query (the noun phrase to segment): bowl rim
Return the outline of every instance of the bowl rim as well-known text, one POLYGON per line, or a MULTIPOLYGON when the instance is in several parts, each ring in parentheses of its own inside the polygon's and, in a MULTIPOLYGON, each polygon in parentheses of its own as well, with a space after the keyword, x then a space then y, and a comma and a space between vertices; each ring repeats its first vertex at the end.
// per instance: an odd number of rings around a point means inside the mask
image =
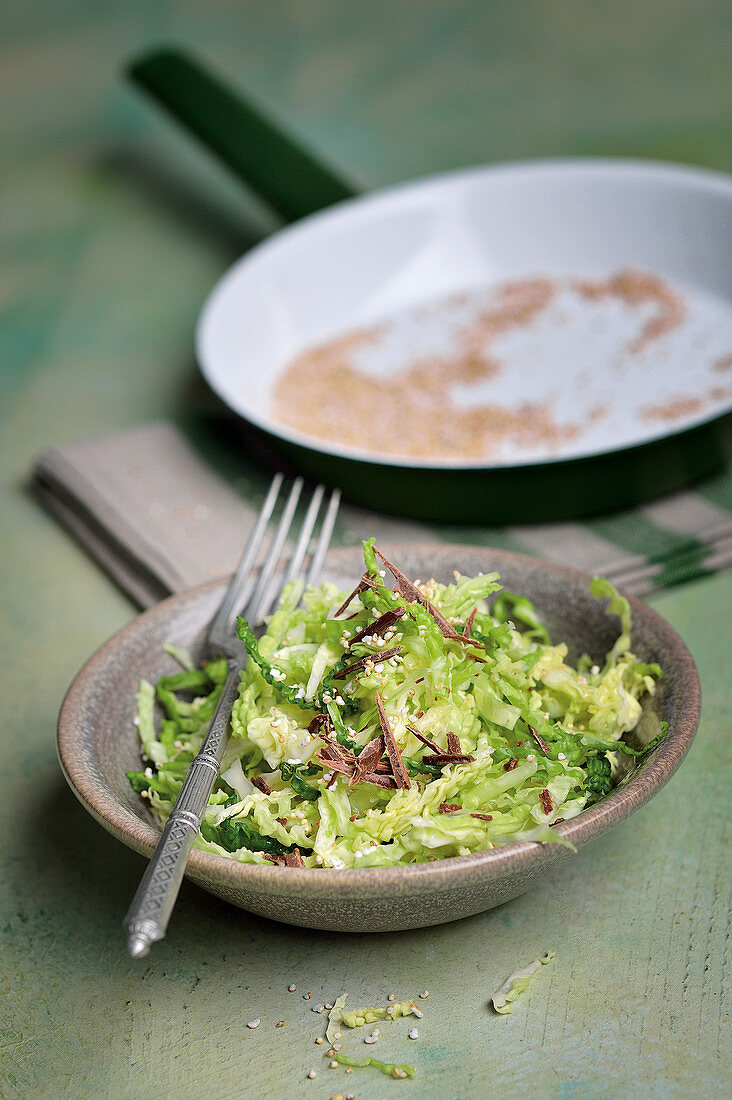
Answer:
MULTIPOLYGON (((336 870, 329 868, 282 868, 275 865, 251 864, 193 849, 185 873, 199 883, 228 884, 269 895, 317 894, 324 891, 332 896, 375 895, 389 889, 420 885, 436 888, 444 885, 445 876, 460 878, 525 871, 568 849, 563 845, 524 841, 498 846, 485 852, 442 858, 419 864, 336 870)), ((141 624, 165 618, 194 599, 221 590, 228 578, 218 578, 192 587, 171 596, 139 614, 104 642, 78 671, 65 695, 58 718, 57 751, 62 771, 76 797, 99 823, 130 848, 151 857, 160 835, 148 822, 129 813, 96 781, 87 766, 88 756, 82 751, 88 740, 78 719, 98 677, 121 644, 137 634, 141 624)), ((684 712, 677 728, 672 730, 633 777, 572 820, 554 827, 558 834, 578 849, 618 825, 659 791, 675 773, 692 744, 701 716, 701 687, 698 671, 688 647, 670 624, 649 605, 621 589, 617 590, 629 600, 635 623, 642 620, 658 634, 674 657, 674 674, 684 682, 684 712)), ((517 552, 465 544, 439 543, 440 553, 484 551, 500 561, 541 567, 559 579, 587 585, 592 575, 568 566, 517 552)), ((428 547, 434 552, 435 543, 384 543, 389 553, 395 556, 428 547)), ((355 555, 359 547, 347 547, 329 551, 323 573, 327 577, 329 563, 355 555)))
POLYGON ((298 220, 254 245, 225 270, 204 299, 195 325, 194 348, 198 368, 209 386, 236 415, 283 444, 292 445, 345 462, 369 463, 384 468, 457 473, 470 470, 485 470, 497 474, 513 470, 530 470, 537 467, 554 468, 644 448, 665 439, 674 438, 717 421, 732 411, 732 397, 713 408, 701 411, 677 426, 661 425, 638 438, 616 446, 585 447, 579 454, 514 457, 500 463, 482 459, 420 457, 375 452, 345 444, 331 446, 327 441, 283 424, 265 413, 232 402, 210 349, 211 333, 220 304, 244 268, 284 249, 323 226, 370 217, 371 213, 400 207, 407 196, 417 203, 446 187, 488 179, 492 180, 563 175, 580 179, 632 183, 642 186, 652 182, 732 202, 732 175, 715 169, 669 161, 627 157, 556 157, 518 159, 494 164, 479 164, 430 174, 360 194, 298 220))

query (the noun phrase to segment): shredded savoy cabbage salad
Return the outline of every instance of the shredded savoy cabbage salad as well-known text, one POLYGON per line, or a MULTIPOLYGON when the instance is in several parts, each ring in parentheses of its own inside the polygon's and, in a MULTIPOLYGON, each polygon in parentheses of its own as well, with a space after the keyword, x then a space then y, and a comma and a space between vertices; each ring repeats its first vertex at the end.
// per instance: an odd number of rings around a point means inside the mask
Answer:
MULTIPOLYGON (((589 590, 620 618, 620 635, 600 667, 584 656, 572 667, 564 643, 553 644, 529 599, 502 591, 497 573, 466 577, 456 574, 453 584, 412 582, 369 541, 364 544, 366 573, 348 596, 327 583, 303 592, 299 581, 287 586, 259 641, 242 618, 238 630, 247 657, 231 719, 232 733, 195 847, 246 862, 338 869, 409 864, 479 852, 512 841, 564 842, 552 826, 575 817, 611 789, 613 754, 649 752, 665 731, 640 751, 620 740, 640 722, 642 696, 653 695, 660 666, 638 662, 630 649, 630 606, 605 579, 595 578, 589 590)), ((161 821, 169 815, 184 777, 205 734, 228 671, 223 659, 195 669, 186 654, 170 649, 183 666, 182 672, 139 684, 137 722, 146 768, 127 776, 161 821), (165 716, 156 723, 156 700, 165 716)))

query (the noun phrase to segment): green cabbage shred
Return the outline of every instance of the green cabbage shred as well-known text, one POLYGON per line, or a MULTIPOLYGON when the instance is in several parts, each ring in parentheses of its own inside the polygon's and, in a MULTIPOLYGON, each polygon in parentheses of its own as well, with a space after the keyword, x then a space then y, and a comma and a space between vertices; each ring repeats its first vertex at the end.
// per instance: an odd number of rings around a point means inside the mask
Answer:
POLYGON ((355 1060, 337 1052, 332 1057, 341 1065, 353 1067, 373 1067, 386 1075, 396 1079, 416 1076, 416 1070, 414 1066, 406 1064, 400 1065, 385 1062, 371 1056, 361 1060, 355 1060))

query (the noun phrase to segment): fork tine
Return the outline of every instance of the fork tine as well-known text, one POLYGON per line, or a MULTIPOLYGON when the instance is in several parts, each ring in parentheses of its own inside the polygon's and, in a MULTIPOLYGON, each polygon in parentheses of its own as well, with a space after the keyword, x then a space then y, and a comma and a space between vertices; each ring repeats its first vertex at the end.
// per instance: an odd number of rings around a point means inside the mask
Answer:
POLYGON ((340 502, 341 494, 340 489, 333 489, 330 498, 327 510, 311 560, 305 582, 306 586, 316 583, 322 568, 324 558, 331 539, 340 502))
POLYGON ((267 601, 275 570, 279 562, 292 522, 304 482, 299 476, 293 483, 285 508, 282 515, 274 538, 260 572, 256 587, 252 596, 245 606, 245 615, 252 622, 259 620, 265 614, 267 607, 267 601))
POLYGON ((281 473, 277 473, 272 481, 257 521, 247 540, 243 553, 234 575, 214 617, 209 625, 206 638, 211 640, 226 638, 230 632, 236 611, 249 600, 251 590, 253 565, 266 533, 284 478, 281 473))
MULTIPOLYGON (((229 661, 229 672, 208 730, 184 780, 157 846, 125 918, 128 952, 134 957, 146 956, 152 943, 164 937, 180 887, 186 863, 222 762, 228 739, 228 728, 231 709, 238 693, 241 663, 234 658, 229 639, 223 638, 222 648, 229 661)), ((238 568, 207 634, 207 642, 217 642, 216 629, 227 629, 240 588, 251 588, 248 576, 275 506, 283 479, 279 474, 273 480, 258 521, 249 539, 238 568)), ((249 621, 255 621, 266 611, 266 602, 302 490, 303 480, 299 477, 293 485, 253 595, 244 606, 249 621)), ((288 572, 290 580, 300 574, 324 496, 324 486, 318 486, 306 515, 288 572)), ((334 489, 331 494, 307 574, 307 583, 312 583, 320 571, 333 529, 341 493, 334 489)))
POLYGON ((284 583, 288 583, 300 575, 302 566, 317 519, 325 489, 325 485, 319 484, 314 491, 313 495, 301 528, 296 546, 289 563, 284 583))

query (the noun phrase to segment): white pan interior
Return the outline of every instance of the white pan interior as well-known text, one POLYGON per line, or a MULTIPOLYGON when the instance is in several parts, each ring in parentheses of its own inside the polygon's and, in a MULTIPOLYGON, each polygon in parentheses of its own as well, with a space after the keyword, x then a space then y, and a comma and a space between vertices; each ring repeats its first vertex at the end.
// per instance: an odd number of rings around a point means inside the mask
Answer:
POLYGON ((241 258, 212 290, 196 331, 198 360, 208 383, 234 411, 277 436, 331 453, 406 465, 501 467, 602 453, 649 441, 717 417, 732 408, 732 180, 703 170, 639 162, 607 161, 558 161, 469 170, 437 177, 349 201, 284 230, 241 258), (456 386, 450 397, 457 409, 488 403, 508 412, 547 407, 560 431, 552 438, 526 431, 501 441, 491 454, 414 456, 401 453, 398 430, 369 444, 324 439, 273 416, 273 396, 285 370, 303 352, 352 331, 382 324, 378 339, 368 339, 352 354, 355 368, 377 379, 392 380, 417 360, 448 354, 456 332, 493 301, 505 281, 551 279, 553 301, 530 324, 492 339, 491 354, 500 366, 491 377, 456 386), (628 270, 667 280, 683 302, 682 319, 644 342, 644 327, 653 322, 653 304, 627 305, 611 295, 576 295, 577 279, 593 288, 628 270))

